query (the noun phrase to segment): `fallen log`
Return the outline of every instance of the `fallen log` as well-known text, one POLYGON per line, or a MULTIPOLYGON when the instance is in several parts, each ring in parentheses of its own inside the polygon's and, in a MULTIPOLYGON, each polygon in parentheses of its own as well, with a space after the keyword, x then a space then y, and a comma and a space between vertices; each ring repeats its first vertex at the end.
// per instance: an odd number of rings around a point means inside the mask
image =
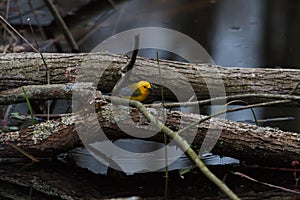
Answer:
MULTIPOLYGON (((208 99, 209 95, 207 83, 210 84, 211 89, 222 95, 222 91, 218 91, 220 78, 224 84, 227 95, 244 94, 262 94, 287 95, 293 92, 292 100, 298 102, 300 91, 295 87, 299 85, 300 71, 289 69, 250 69, 226 68, 213 65, 184 63, 168 61, 161 61, 160 66, 163 71, 163 81, 178 88, 185 78, 190 83, 199 99, 208 99), (216 77, 216 71, 221 76, 216 77)), ((285 132, 270 128, 263 128, 226 120, 213 119, 209 122, 216 124, 215 130, 222 130, 222 134, 212 152, 222 155, 231 156, 249 162, 258 163, 289 164, 292 160, 299 159, 299 146, 296 133, 285 132)), ((45 60, 50 70, 51 83, 67 83, 80 81, 84 82, 97 79, 95 83, 102 91, 111 91, 120 77, 120 70, 129 60, 122 56, 103 53, 95 53, 93 54, 44 54, 45 60)), ((0 133, 0 157, 11 157, 22 156, 8 143, 13 143, 37 157, 51 157, 82 144, 76 133, 75 125, 67 125, 60 122, 56 123, 55 131, 50 131, 50 135, 45 138, 34 137, 35 127, 16 132, 0 133)), ((12 90, 0 91, 1 103, 10 103, 24 101, 22 90, 18 86, 47 83, 45 68, 39 54, 29 53, 22 54, 6 54, 0 55, 0 90, 15 88, 12 90)), ((28 95, 39 99, 58 98, 70 98, 72 84, 48 85, 46 90, 37 86, 28 86, 28 95)), ((157 74, 157 61, 143 58, 138 58, 131 76, 134 81, 154 77, 153 81, 160 78, 157 74)), ((122 138, 134 138, 131 136, 123 133, 120 129, 112 120, 103 118, 101 109, 97 114, 102 128, 111 140, 122 138)), ((169 112, 166 124, 174 130, 179 130, 179 121, 184 115, 185 125, 194 122, 199 116, 174 112, 169 112)), ((136 127, 145 131, 152 129, 150 125, 141 123, 143 116, 132 108, 132 117, 136 123, 128 122, 127 126, 136 127)), ((207 122, 199 124, 197 134, 193 142, 200 147, 209 127, 207 122)), ((247 103, 260 102, 267 97, 250 96, 247 103)), ((157 134, 152 137, 143 139, 163 142, 163 134, 157 134)), ((165 94, 166 99, 175 99, 170 91, 166 89, 165 94)), ((160 88, 154 92, 152 97, 160 97, 160 88)))
MULTIPOLYGON (((260 127, 243 123, 215 118, 197 125, 197 133, 192 143, 201 147, 208 130, 212 129, 209 125, 213 124, 213 129, 222 132, 212 152, 220 155, 229 156, 251 163, 270 165, 289 165, 294 160, 298 160, 300 155, 300 148, 297 133, 287 132, 267 127, 260 127)), ((38 123, 35 128, 31 127, 20 131, 14 132, 0 133, 0 157, 21 157, 23 156, 7 143, 13 143, 25 151, 37 157, 52 157, 82 144, 76 133, 76 129, 73 123, 71 126, 69 121, 67 124, 65 119, 53 122, 55 130, 45 138, 35 136, 37 127, 42 125, 38 123)), ((137 138, 123 132, 115 122, 103 114, 103 110, 99 109, 96 114, 98 119, 93 118, 77 119, 76 123, 82 122, 84 125, 86 120, 94 121, 96 127, 99 121, 102 130, 110 140, 137 138)), ((183 124, 187 125, 199 119, 199 115, 190 114, 186 114, 176 111, 167 111, 166 126, 176 131, 180 129, 183 124)), ((121 121, 124 126, 136 127, 143 132, 151 131, 155 129, 152 125, 146 122, 142 114, 135 109, 130 108, 130 118, 121 121)), ((163 134, 159 133, 151 137, 145 137, 145 135, 140 135, 143 140, 147 140, 163 142, 163 134)), ((101 108, 109 106, 111 104, 102 103, 101 108)), ((185 132, 183 137, 190 137, 189 132, 185 132)), ((84 141, 85 143, 93 140, 92 136, 88 136, 90 141, 84 141)), ((217 137, 211 134, 207 137, 217 137)))
MULTIPOLYGON (((67 84, 33 85, 24 86, 17 88, 0 91, 0 105, 8 105, 27 101, 26 100, 23 89, 24 91, 25 89, 27 97, 31 100, 38 100, 63 99, 72 99, 73 92, 74 88, 84 85, 80 83, 76 84, 77 83, 69 83, 67 84)), ((270 101, 273 100, 289 100, 292 102, 286 103, 286 105, 295 106, 300 106, 300 95, 292 95, 270 94, 242 94, 240 95, 225 96, 207 99, 197 102, 189 102, 169 103, 171 104, 165 103, 166 106, 174 107, 187 106, 197 105, 202 106, 220 103, 228 102, 234 100, 242 100, 251 101, 251 99, 262 99, 270 101)))
MULTIPOLYGON (((289 94, 294 90, 293 94, 300 95, 300 89, 293 90, 300 81, 300 70, 292 69, 275 69, 253 68, 227 68, 209 64, 199 64, 185 63, 162 60, 160 64, 163 73, 163 81, 167 86, 182 87, 182 83, 185 78, 193 88, 198 99, 207 99, 211 96, 209 91, 214 91, 215 95, 224 95, 224 87, 227 95, 254 93, 281 94, 289 94)), ((50 71, 50 79, 52 84, 76 82, 77 80, 86 81, 93 80, 98 85, 98 89, 103 92, 110 92, 121 77, 120 72, 121 67, 125 66, 129 59, 123 56, 104 53, 61 54, 55 54, 45 53, 43 55, 50 71)), ((0 90, 9 89, 26 85, 43 84, 47 84, 46 75, 46 70, 40 55, 35 53, 20 53, 16 54, 0 54, 0 90)), ((159 77, 158 72, 157 61, 144 58, 137 58, 132 74, 133 81, 152 78, 154 82, 158 82, 159 77)), ((169 90, 165 90, 165 100, 175 100, 174 96, 169 90)), ((160 96, 160 90, 152 92, 152 98, 160 96)), ((262 100, 257 98, 252 98, 248 103, 254 103, 262 100)))

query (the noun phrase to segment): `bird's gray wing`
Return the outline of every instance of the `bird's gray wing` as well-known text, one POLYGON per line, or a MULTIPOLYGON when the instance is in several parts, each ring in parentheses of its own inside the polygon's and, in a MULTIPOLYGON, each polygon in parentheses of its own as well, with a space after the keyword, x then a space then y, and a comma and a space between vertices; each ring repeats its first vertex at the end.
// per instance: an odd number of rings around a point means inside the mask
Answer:
POLYGON ((139 89, 138 89, 134 91, 130 88, 128 87, 124 87, 126 88, 122 88, 119 93, 120 96, 127 97, 125 96, 130 97, 128 96, 136 97, 140 95, 140 93, 139 89))

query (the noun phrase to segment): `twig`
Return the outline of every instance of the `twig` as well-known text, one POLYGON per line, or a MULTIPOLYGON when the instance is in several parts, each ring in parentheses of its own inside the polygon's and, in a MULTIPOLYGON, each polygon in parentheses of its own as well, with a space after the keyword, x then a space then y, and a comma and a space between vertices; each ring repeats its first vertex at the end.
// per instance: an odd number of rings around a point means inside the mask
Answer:
POLYGON ((130 61, 126 66, 122 67, 121 72, 126 75, 125 73, 131 70, 133 67, 135 63, 138 52, 139 46, 140 35, 138 34, 136 34, 134 38, 134 46, 132 55, 130 61))
POLYGON ((263 182, 257 180, 242 173, 238 172, 232 172, 232 174, 237 175, 252 181, 264 185, 274 188, 282 190, 288 192, 298 194, 300 194, 300 192, 286 188, 279 186, 278 186, 271 184, 263 182))
MULTIPOLYGON (((298 104, 300 104, 300 96, 296 95, 290 95, 272 94, 242 94, 238 95, 234 95, 222 97, 217 97, 209 99, 199 101, 187 102, 180 102, 168 103, 164 103, 164 106, 167 108, 182 107, 189 107, 197 105, 202 106, 213 104, 217 104, 219 102, 230 101, 238 99, 258 98, 271 99, 278 99, 289 100, 294 102, 298 104)), ((151 104, 150 107, 154 108, 161 107, 161 104, 151 104)))
MULTIPOLYGON (((10 0, 6 0, 6 8, 5 19, 8 19, 9 11, 10 4, 10 0)), ((7 40, 6 39, 6 35, 7 29, 6 24, 2 27, 4 27, 3 37, 3 41, 7 40)), ((5 2, 4 0, 3 4, 5 2)))
POLYGON ((231 191, 232 190, 218 178, 208 169, 195 152, 191 149, 189 144, 177 133, 173 131, 167 127, 153 116, 154 115, 150 114, 146 107, 141 103, 137 101, 129 100, 121 98, 115 97, 111 97, 111 101, 113 99, 115 103, 123 104, 132 106, 138 109, 145 117, 149 122, 158 128, 164 133, 175 140, 181 149, 185 151, 185 152, 197 166, 207 178, 220 188, 220 190, 224 192, 230 199, 239 199, 239 197, 231 191))
POLYGON ((46 63, 42 53, 41 53, 39 45, 36 39, 37 38, 34 31, 30 21, 30 19, 28 19, 30 28, 33 35, 33 37, 37 47, 38 47, 38 53, 39 53, 41 57, 46 70, 47 83, 50 84, 50 78, 49 69, 46 63))
MULTIPOLYGON (((245 105, 248 105, 248 103, 242 100, 234 100, 232 101, 231 101, 225 104, 227 106, 231 104, 234 104, 239 103, 237 104, 241 103, 245 105)), ((255 124, 258 126, 258 121, 255 113, 253 109, 254 108, 250 108, 252 115, 254 119, 255 124)))
MULTIPOLYGON (((8 34, 12 36, 10 37, 14 37, 12 38, 17 42, 18 42, 18 38, 17 37, 13 32, 14 31, 11 31, 8 27, 7 29, 7 25, 1 21, 0 21, 5 31, 6 34, 6 32, 10 33, 8 34)), ((1 18, 1 14, 0 16, 1 18)))
POLYGON ((41 24, 38 16, 36 12, 36 8, 35 10, 32 4, 31 0, 27 0, 27 4, 29 5, 30 9, 34 16, 35 20, 36 20, 39 31, 42 36, 42 38, 46 40, 47 38, 41 24))
MULTIPOLYGON (((84 36, 77 40, 77 43, 79 46, 85 43, 89 38, 92 35, 102 26, 103 26, 102 22, 106 21, 111 16, 108 10, 106 11, 104 11, 101 16, 100 16, 94 21, 89 23, 89 27, 88 28, 84 30, 84 36)), ((115 12, 116 11, 112 12, 115 13, 115 12)))
POLYGON ((39 53, 39 51, 26 39, 9 23, 6 19, 5 20, 1 14, 0 16, 0 20, 5 24, 15 33, 26 43, 37 53, 39 53))
POLYGON ((300 169, 290 168, 281 168, 271 167, 257 166, 245 165, 247 166, 242 166, 246 168, 262 169, 272 170, 279 171, 283 171, 296 172, 300 172, 300 169))
POLYGON ((135 34, 134 46, 131 58, 128 64, 121 68, 121 73, 122 77, 118 83, 115 86, 113 90, 114 93, 118 94, 119 90, 126 85, 127 85, 128 79, 129 81, 131 75, 131 71, 134 66, 138 52, 139 46, 139 34, 137 34, 136 36, 135 34))
POLYGON ((26 152, 25 151, 14 144, 9 142, 6 143, 16 150, 25 156, 29 158, 33 161, 35 162, 39 162, 39 160, 30 154, 26 152))
POLYGON ((297 90, 300 85, 300 81, 299 81, 291 92, 290 95, 291 95, 297 90))
POLYGON ((250 105, 237 108, 234 108, 221 111, 206 117, 202 118, 195 122, 187 126, 179 131, 178 130, 178 134, 179 134, 197 125, 214 117, 216 117, 223 114, 231 112, 234 112, 247 109, 258 107, 268 106, 272 105, 281 104, 289 103, 292 101, 288 100, 277 100, 279 101, 274 101, 261 103, 255 104, 250 105))
MULTIPOLYGON (((44 65, 46 70, 46 74, 47 84, 49 85, 51 84, 50 79, 50 69, 46 63, 46 62, 42 53, 41 53, 39 45, 37 41, 36 36, 30 21, 29 20, 29 25, 32 33, 34 37, 33 37, 35 41, 36 45, 38 48, 38 50, 44 65)), ((50 101, 48 100, 46 104, 47 104, 47 120, 49 120, 50 110, 50 101)))
POLYGON ((64 21, 53 3, 52 2, 51 0, 44 0, 45 3, 55 19, 59 26, 61 27, 65 37, 69 44, 72 50, 74 50, 78 51, 78 46, 75 41, 72 35, 64 21))

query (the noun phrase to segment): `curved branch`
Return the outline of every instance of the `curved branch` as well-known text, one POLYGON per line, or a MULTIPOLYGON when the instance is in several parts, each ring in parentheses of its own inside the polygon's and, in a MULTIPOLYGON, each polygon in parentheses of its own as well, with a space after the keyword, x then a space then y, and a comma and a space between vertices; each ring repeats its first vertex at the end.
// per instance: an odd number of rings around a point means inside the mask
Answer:
POLYGON ((239 199, 226 184, 225 184, 210 171, 203 162, 193 150, 187 142, 177 133, 173 131, 158 120, 151 114, 143 104, 137 101, 120 98, 113 97, 114 102, 117 103, 121 104, 128 105, 128 104, 138 109, 146 118, 149 122, 155 126, 165 134, 167 135, 176 141, 179 146, 191 159, 204 175, 223 191, 230 199, 239 199))

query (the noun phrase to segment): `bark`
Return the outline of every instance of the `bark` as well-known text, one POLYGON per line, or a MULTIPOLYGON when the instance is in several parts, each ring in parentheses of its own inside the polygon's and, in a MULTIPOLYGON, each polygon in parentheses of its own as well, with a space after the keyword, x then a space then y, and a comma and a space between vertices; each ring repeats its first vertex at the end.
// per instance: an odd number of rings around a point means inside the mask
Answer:
MULTIPOLYGON (((83 93, 88 89, 93 91, 95 87, 91 87, 92 83, 87 84, 79 83, 69 83, 67 84, 33 85, 24 86, 17 88, 0 91, 0 105, 8 105, 23 102, 27 101, 26 100, 23 89, 25 91, 28 99, 40 101, 40 100, 61 99, 72 99, 74 89, 81 87, 86 88, 80 92, 83 93)), ((172 102, 163 104, 167 107, 181 107, 197 105, 200 107, 207 105, 222 103, 231 101, 236 100, 240 100, 263 99, 271 101, 272 100, 290 100, 284 104, 287 106, 300 106, 300 96, 296 95, 267 94, 239 94, 241 95, 226 96, 203 100, 196 102, 184 102, 176 103, 172 102)), ((100 95, 102 93, 98 91, 100 95)), ((151 105, 154 107, 154 104, 151 105)))
MULTIPOLYGON (((196 133, 193 144, 200 146, 203 142, 205 137, 209 138, 218 139, 212 151, 220 155, 230 156, 239 159, 244 160, 248 163, 264 164, 269 165, 289 165, 294 160, 298 160, 300 155, 299 140, 298 142, 296 133, 286 132, 267 127, 259 127, 242 123, 214 118, 208 122, 204 122, 197 126, 196 133), (208 134, 207 130, 222 131, 220 136, 215 132, 208 134)), ((98 121, 88 110, 88 115, 81 116, 76 118, 76 122, 77 126, 71 125, 67 125, 61 122, 58 123, 55 131, 46 140, 37 140, 37 144, 34 144, 34 140, 32 139, 34 128, 30 128, 16 132, 0 133, 0 157, 18 157, 23 156, 6 143, 8 142, 13 143, 34 156, 39 157, 55 156, 59 153, 66 151, 81 144, 76 132, 83 129, 86 135, 79 134, 85 145, 99 140, 97 135, 92 135, 92 130, 96 129, 99 121, 101 128, 109 140, 114 140, 122 138, 137 138, 122 132, 116 122, 116 118, 112 119, 108 113, 111 113, 110 104, 107 105, 103 104, 97 107, 97 114, 98 121), (87 122, 92 122, 92 124, 87 124, 87 122)), ((135 109, 130 109, 130 118, 119 119, 123 128, 135 129, 138 134, 138 138, 154 141, 163 142, 163 134, 159 133, 149 138, 148 134, 157 129, 149 124, 139 112, 135 109)), ((191 114, 185 114, 175 111, 168 111, 166 125, 175 131, 199 119, 199 116, 191 114)), ((189 140, 194 137, 191 130, 181 133, 184 138, 189 140)), ((157 112, 158 117, 161 115, 157 112)))
MULTIPOLYGON (((71 149, 81 145, 81 142, 74 128, 75 127, 64 125, 62 123, 55 127, 57 128, 55 132, 51 134, 51 136, 42 140, 37 139, 36 145, 33 138, 34 134, 34 128, 23 129, 19 131, 12 132, 0 133, 0 138, 1 136, 0 143, 0 158, 6 158, 23 157, 23 155, 11 146, 9 143, 15 144, 23 150, 30 154, 39 158, 54 157, 60 153, 66 152, 71 149)), ((36 127, 39 126, 37 123, 36 127)))
MULTIPOLYGON (((52 84, 50 85, 39 85, 23 86, 24 91, 25 90, 27 97, 31 100, 38 100, 59 99, 71 99, 72 97, 72 90, 73 84, 52 84)), ((18 87, 20 88, 9 89, 9 90, 0 91, 0 105, 7 105, 16 103, 25 102, 26 101, 22 87, 18 87)))
MULTIPOLYGON (((209 98, 209 91, 215 96, 222 96, 224 91, 219 86, 223 81, 227 95, 251 93, 278 94, 289 94, 300 81, 300 70, 284 69, 250 69, 226 68, 213 65, 184 63, 168 61, 160 61, 160 65, 163 83, 166 87, 180 89, 187 92, 184 82, 185 78, 193 88, 199 100, 209 98)), ((44 87, 35 86, 25 87, 27 94, 32 98, 44 99, 51 98, 71 98, 71 83, 78 82, 93 82, 102 91, 111 91, 120 77, 120 69, 130 60, 122 56, 103 53, 95 53, 93 54, 44 54, 45 60, 50 71, 52 85, 44 87), (69 83, 64 85, 58 83, 69 83)), ((269 128, 263 128, 240 123, 216 119, 212 119, 213 130, 223 130, 213 151, 221 155, 231 156, 249 162, 269 164, 271 162, 278 165, 287 164, 294 160, 299 158, 299 146, 296 133, 285 132, 269 128)), ((0 55, 0 90, 16 88, 0 92, 0 103, 8 103, 24 101, 24 96, 20 86, 46 84, 46 71, 39 54, 31 53, 0 55)), ((26 151, 38 157, 51 157, 81 144, 77 135, 78 129, 71 125, 59 123, 56 130, 45 140, 37 140, 37 144, 34 144, 33 135, 34 129, 30 128, 16 132, 0 133, 0 157, 11 157, 22 156, 15 150, 6 142, 14 143, 26 151)), ((160 83, 157 61, 138 57, 131 76, 133 81, 144 79, 156 84, 160 83)), ((114 120, 104 115, 101 106, 97 113, 100 124, 109 139, 115 140, 119 138, 134 138, 125 134, 119 129, 114 120)), ((195 115, 176 112, 169 112, 166 124, 174 130, 178 130, 180 121, 184 115, 184 126, 198 119, 195 115)), ((142 115, 134 110, 131 115, 136 124, 123 120, 124 126, 131 127, 138 127, 146 133, 154 128, 146 123, 142 115)), ((194 144, 201 146, 209 126, 208 121, 199 125, 195 139, 194 144)), ((161 133, 149 138, 143 135, 143 139, 163 142, 163 137, 161 133)), ((171 100, 175 98, 169 90, 164 90, 165 100, 171 100)), ((160 97, 160 88, 156 88, 152 95, 155 100, 160 97)), ((248 103, 260 102, 263 98, 253 98, 248 99, 248 103)), ((300 89, 296 89, 294 93, 295 97, 299 97, 300 89)), ((191 138, 188 131, 184 137, 191 138)), ((89 140, 93 141, 93 136, 87 136, 89 140)), ((191 94, 184 94, 188 100, 191 94)), ((218 136, 208 135, 213 138, 218 136)), ((91 98, 85 101, 90 102, 91 98)))
MULTIPOLYGON (((207 64, 198 64, 184 63, 169 61, 160 61, 160 66, 162 74, 163 85, 171 89, 165 91, 165 99, 174 100, 175 98, 170 91, 178 88, 182 91, 187 91, 188 87, 185 83, 185 79, 192 86, 198 99, 206 99, 212 96, 220 96, 224 95, 224 87, 226 90, 226 94, 230 95, 250 93, 289 94, 300 81, 300 70, 286 69, 240 68, 228 68, 207 64)), ((44 53, 45 61, 50 69, 51 79, 51 83, 66 83, 80 81, 84 81, 93 82, 98 85, 98 89, 103 92, 110 92, 120 77, 120 68, 126 65, 129 59, 123 56, 103 53, 85 54, 52 54, 44 53)), ((4 54, 0 55, 0 90, 18 87, 25 85, 42 84, 46 84, 46 73, 44 64, 39 54, 31 53, 24 53, 20 54, 4 54)), ((156 84, 160 83, 158 67, 157 61, 143 58, 137 58, 131 77, 133 81, 144 79, 156 84)), ((152 98, 160 96, 160 90, 156 89, 152 94, 152 98)), ((259 101, 256 97, 248 101, 252 103, 259 101)), ((300 89, 294 91, 295 96, 300 94, 300 89)))

